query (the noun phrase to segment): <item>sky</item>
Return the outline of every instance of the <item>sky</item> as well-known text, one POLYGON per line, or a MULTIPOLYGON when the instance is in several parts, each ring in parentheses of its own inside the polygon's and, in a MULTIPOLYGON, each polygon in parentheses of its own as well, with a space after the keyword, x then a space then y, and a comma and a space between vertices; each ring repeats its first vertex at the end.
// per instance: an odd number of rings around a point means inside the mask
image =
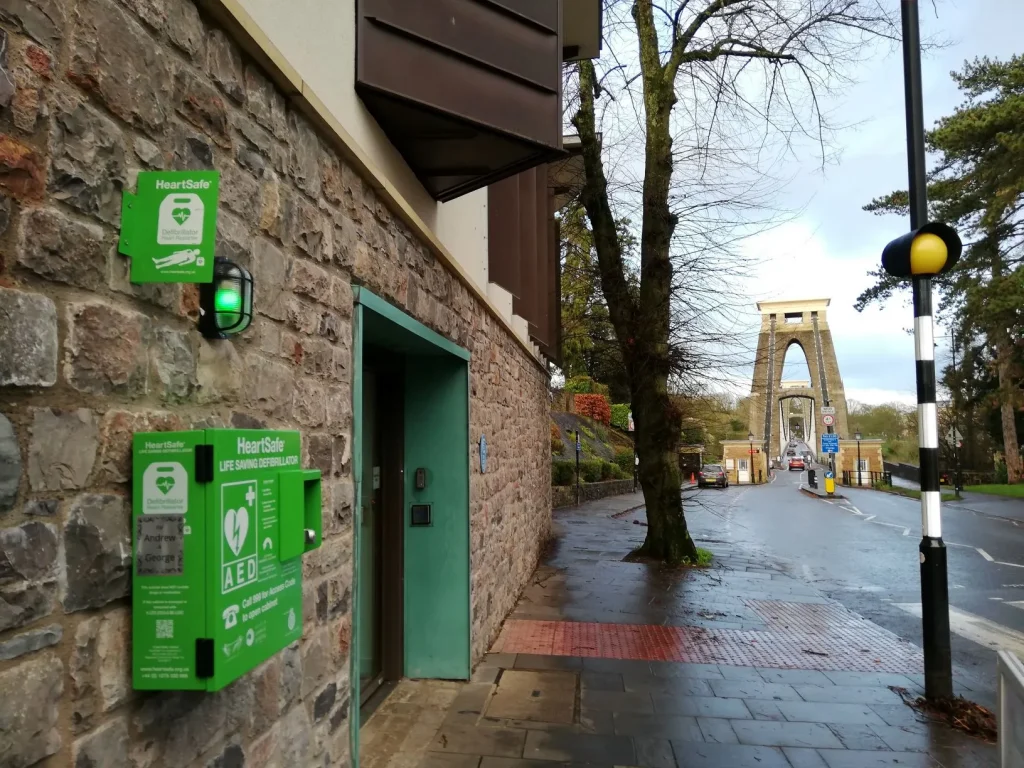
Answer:
MULTIPOLYGON (((909 287, 882 306, 873 305, 860 314, 852 307, 857 296, 873 282, 866 272, 878 266, 883 245, 909 228, 909 220, 898 216, 880 217, 860 210, 872 198, 907 186, 907 175, 901 53, 897 49, 859 67, 855 74, 859 83, 826 107, 840 124, 855 125, 839 134, 840 158, 823 170, 810 156, 782 194, 781 206, 800 213, 774 229, 748 238, 741 246, 743 253, 758 260, 750 285, 751 302, 768 299, 831 298, 828 319, 848 400, 871 404, 894 402, 913 404, 916 399, 913 337, 905 331, 912 326, 909 287)), ((1024 2, 1020 0, 937 0, 937 4, 921 1, 922 35, 943 37, 949 45, 926 52, 923 61, 924 124, 930 128, 939 117, 951 113, 963 99, 948 74, 966 60, 983 55, 1001 59, 1024 51, 1024 2)), ((800 378, 800 367, 787 360, 783 378, 800 378)), ((949 359, 941 338, 936 358, 940 366, 949 359)))

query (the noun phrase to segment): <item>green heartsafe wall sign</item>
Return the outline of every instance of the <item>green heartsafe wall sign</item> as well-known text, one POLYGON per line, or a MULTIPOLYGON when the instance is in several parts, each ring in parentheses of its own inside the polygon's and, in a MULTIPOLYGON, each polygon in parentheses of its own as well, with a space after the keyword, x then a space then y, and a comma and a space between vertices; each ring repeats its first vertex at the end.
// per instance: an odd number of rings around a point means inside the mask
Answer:
POLYGON ((119 251, 131 259, 130 281, 134 283, 182 282, 209 283, 213 278, 219 184, 219 171, 161 171, 139 173, 136 194, 124 192, 122 202, 122 218, 119 251))

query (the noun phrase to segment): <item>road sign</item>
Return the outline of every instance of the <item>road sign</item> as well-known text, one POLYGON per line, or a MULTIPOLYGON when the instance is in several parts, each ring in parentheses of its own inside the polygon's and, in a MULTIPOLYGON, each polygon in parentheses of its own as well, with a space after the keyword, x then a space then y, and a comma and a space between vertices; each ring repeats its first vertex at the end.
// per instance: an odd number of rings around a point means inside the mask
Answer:
POLYGON ((835 416, 831 414, 822 414, 822 421, 825 426, 833 426, 835 423, 835 416))
POLYGON ((754 448, 753 449, 749 449, 749 453, 752 455, 760 453, 760 449, 754 448))
POLYGON ((834 416, 836 413, 836 408, 831 406, 824 406, 820 408, 820 413, 823 415, 830 415, 834 416))
POLYGON ((958 429, 950 428, 945 435, 945 439, 948 444, 952 446, 953 445, 960 447, 964 438, 958 429))
POLYGON ((821 435, 821 453, 835 454, 839 452, 839 440, 837 434, 832 434, 826 433, 821 435))
POLYGON ((635 431, 635 426, 631 410, 628 415, 628 431, 631 432, 635 431))
POLYGON ((213 278, 215 239, 216 241, 219 175, 218 171, 139 172, 137 193, 123 192, 119 252, 131 258, 130 281, 136 283, 182 282, 195 283, 210 283, 213 278))
POLYGON ((835 476, 833 471, 826 471, 825 474, 825 479, 834 479, 835 476))

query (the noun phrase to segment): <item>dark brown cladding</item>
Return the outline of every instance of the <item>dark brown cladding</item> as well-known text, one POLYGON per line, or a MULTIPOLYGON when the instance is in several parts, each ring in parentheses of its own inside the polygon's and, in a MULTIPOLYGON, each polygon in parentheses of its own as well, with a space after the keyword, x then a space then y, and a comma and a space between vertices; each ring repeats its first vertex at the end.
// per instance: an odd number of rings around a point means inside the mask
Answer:
POLYGON ((548 185, 548 165, 542 165, 490 186, 488 200, 488 280, 512 293, 514 313, 527 321, 530 335, 548 358, 557 362, 560 358, 560 284, 557 222, 554 217, 555 201, 554 192, 548 185))
POLYGON ((364 103, 429 192, 439 201, 449 200, 561 155, 561 0, 358 0, 356 87, 364 103))

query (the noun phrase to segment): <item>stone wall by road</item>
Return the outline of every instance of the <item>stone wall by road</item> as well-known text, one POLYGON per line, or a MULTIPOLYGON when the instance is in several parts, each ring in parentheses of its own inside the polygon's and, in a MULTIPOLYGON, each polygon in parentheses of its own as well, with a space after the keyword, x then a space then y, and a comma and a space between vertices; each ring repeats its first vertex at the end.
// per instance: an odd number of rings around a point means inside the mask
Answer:
MULTIPOLYGON (((624 494, 633 492, 633 479, 605 481, 593 483, 582 483, 580 487, 580 499, 581 503, 611 496, 624 494)), ((571 506, 576 503, 576 486, 553 486, 552 491, 552 505, 554 509, 571 506)))
POLYGON ((470 351, 470 425, 473 654, 482 655, 533 568, 550 525, 548 379, 505 330, 388 209, 231 40, 186 0, 16 0, 0 3, 0 693, 0 766, 122 767, 347 765, 348 754, 353 521, 351 461, 352 281, 364 285, 470 351), (324 545, 305 559, 304 638, 219 694, 133 693, 130 676, 130 444, 132 432, 214 426, 293 428, 303 430, 304 463, 324 472, 324 545), (218 254, 247 265, 255 275, 257 319, 237 340, 210 343, 196 333, 197 290, 180 284, 133 286, 116 247, 122 190, 132 188, 139 169, 220 169, 218 254), (485 433, 490 451, 487 474, 481 474, 476 444, 485 433))

